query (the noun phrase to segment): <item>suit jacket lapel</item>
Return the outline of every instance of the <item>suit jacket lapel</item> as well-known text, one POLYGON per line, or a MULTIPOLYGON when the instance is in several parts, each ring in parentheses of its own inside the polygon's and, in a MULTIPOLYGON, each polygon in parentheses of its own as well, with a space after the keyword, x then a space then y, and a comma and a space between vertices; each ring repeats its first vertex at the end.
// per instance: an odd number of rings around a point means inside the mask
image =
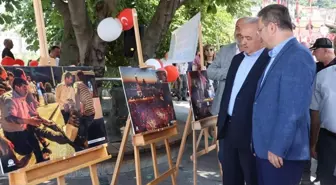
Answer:
MULTIPOLYGON (((232 80, 233 82, 234 80, 234 79, 238 70, 238 69, 244 58, 245 57, 243 53, 240 53, 235 61, 232 61, 231 67, 230 68, 232 69, 229 69, 230 73, 230 77, 232 80)), ((229 80, 228 77, 227 80, 229 80)))
POLYGON ((265 49, 264 50, 257 60, 248 74, 248 75, 245 80, 243 84, 241 89, 243 89, 246 84, 248 83, 248 79, 253 78, 251 77, 255 76, 255 72, 256 70, 260 70, 261 67, 263 70, 268 63, 270 58, 268 54, 268 51, 270 50, 265 49))
MULTIPOLYGON (((257 99, 264 85, 265 84, 268 77, 274 67, 280 60, 280 59, 285 52, 296 42, 297 42, 296 39, 293 39, 289 41, 281 50, 277 55, 266 74, 263 74, 259 80, 258 85, 257 94, 256 92, 256 97, 257 99), (263 78, 264 78, 263 83, 261 83, 263 78)), ((265 69, 266 71, 266 68, 265 69)))
POLYGON ((245 57, 243 53, 239 53, 236 59, 237 60, 232 60, 232 62, 227 75, 226 83, 227 83, 226 85, 223 93, 227 92, 226 91, 225 89, 229 90, 226 95, 229 96, 231 95, 231 93, 233 86, 235 77, 239 67, 242 62, 244 58, 245 57))

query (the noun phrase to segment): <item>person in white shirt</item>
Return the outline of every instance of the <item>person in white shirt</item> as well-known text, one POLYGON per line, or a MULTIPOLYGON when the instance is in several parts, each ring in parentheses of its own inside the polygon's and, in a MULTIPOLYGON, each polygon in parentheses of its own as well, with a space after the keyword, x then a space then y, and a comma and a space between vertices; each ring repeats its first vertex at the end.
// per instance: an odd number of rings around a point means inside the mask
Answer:
POLYGON ((66 72, 63 74, 62 81, 63 79, 62 83, 58 84, 55 91, 56 91, 56 101, 59 105, 62 114, 64 119, 64 123, 67 124, 70 117, 69 105, 74 104, 75 102, 75 90, 73 86, 72 85, 73 81, 73 77, 71 73, 70 72, 66 72))
POLYGON ((320 41, 313 49, 313 53, 316 57, 318 61, 327 64, 324 68, 317 73, 315 82, 315 86, 312 99, 311 106, 310 105, 311 113, 311 156, 318 160, 318 174, 321 185, 327 185, 336 184, 336 178, 335 174, 336 166, 336 116, 335 112, 336 106, 336 86, 335 82, 336 74, 336 59, 332 45, 331 40, 322 39, 327 41, 323 43, 320 41))
POLYGON ((55 59, 56 63, 56 66, 59 66, 60 56, 60 54, 61 50, 59 46, 52 46, 50 50, 49 49, 49 54, 51 58, 55 59))

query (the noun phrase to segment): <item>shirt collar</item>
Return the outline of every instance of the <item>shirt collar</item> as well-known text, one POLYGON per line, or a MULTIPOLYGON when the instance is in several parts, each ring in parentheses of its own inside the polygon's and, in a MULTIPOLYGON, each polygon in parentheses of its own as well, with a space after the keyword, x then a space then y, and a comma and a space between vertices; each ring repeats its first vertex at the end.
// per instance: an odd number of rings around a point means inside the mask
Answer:
POLYGON ((262 52, 263 52, 265 48, 263 48, 255 52, 250 55, 249 55, 245 52, 244 51, 244 56, 247 57, 260 56, 262 52))
POLYGON ((270 53, 268 53, 271 58, 275 58, 277 55, 289 41, 295 38, 294 36, 291 37, 282 42, 276 46, 271 50, 268 52, 270 53))
POLYGON ((25 99, 25 96, 22 96, 18 94, 15 90, 12 91, 13 95, 13 98, 16 99, 25 99))

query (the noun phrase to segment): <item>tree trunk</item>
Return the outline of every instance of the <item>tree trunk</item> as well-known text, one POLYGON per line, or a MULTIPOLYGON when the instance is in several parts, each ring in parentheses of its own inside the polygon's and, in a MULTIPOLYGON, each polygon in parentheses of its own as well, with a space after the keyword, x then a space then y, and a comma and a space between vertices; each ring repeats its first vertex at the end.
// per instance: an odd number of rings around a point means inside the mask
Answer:
POLYGON ((153 17, 150 24, 149 25, 145 32, 142 45, 144 58, 145 61, 150 58, 153 58, 158 47, 160 42, 165 35, 176 12, 176 11, 180 6, 183 1, 184 0, 160 0, 159 4, 153 17))
MULTIPOLYGON (((89 19, 86 7, 85 1, 81 0, 71 0, 68 4, 71 16, 72 24, 76 37, 77 43, 79 47, 80 59, 80 64, 88 66, 94 66, 95 74, 98 78, 104 76, 105 68, 105 57, 106 43, 100 39, 96 31, 92 28, 92 24, 89 19)), ((103 1, 98 1, 95 8, 96 12, 97 22, 99 22, 110 15, 111 15, 112 6, 116 4, 116 0, 112 1, 110 0, 107 4, 103 1)))
MULTIPOLYGON (((79 61, 82 65, 84 64, 88 54, 90 58, 90 48, 91 42, 93 35, 93 30, 92 25, 89 19, 85 1, 81 0, 70 0, 72 1, 68 1, 68 6, 71 18, 71 20, 74 31, 76 38, 77 44, 79 48, 79 61)), ((90 65, 90 61, 88 61, 87 64, 90 65)))
POLYGON ((59 11, 63 18, 63 22, 64 28, 62 41, 61 46, 61 51, 60 64, 58 65, 62 66, 77 65, 79 61, 79 51, 74 32, 72 25, 71 18, 68 6, 67 4, 59 0, 54 0, 55 6, 58 11, 59 11))

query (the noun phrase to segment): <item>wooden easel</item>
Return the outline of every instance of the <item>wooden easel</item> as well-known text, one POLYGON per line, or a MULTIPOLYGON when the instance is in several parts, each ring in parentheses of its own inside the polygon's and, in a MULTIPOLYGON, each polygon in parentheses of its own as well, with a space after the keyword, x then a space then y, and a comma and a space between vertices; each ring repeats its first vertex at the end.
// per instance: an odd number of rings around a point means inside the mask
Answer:
POLYGON ((46 34, 44 19, 42 6, 41 1, 42 0, 33 0, 34 10, 36 22, 36 26, 37 28, 39 41, 40 53, 40 59, 39 66, 54 66, 57 64, 56 63, 55 59, 51 58, 48 53, 48 48, 46 34))
MULTIPOLYGON (((217 116, 210 117, 197 121, 193 121, 193 113, 192 108, 190 108, 187 119, 183 134, 179 151, 176 163, 177 170, 176 175, 178 175, 178 170, 184 151, 185 145, 189 131, 192 129, 193 137, 193 155, 190 156, 190 158, 193 162, 193 169, 194 185, 198 184, 197 183, 197 158, 210 152, 215 149, 219 152, 219 145, 217 140, 216 142, 217 134, 217 130, 216 126, 217 120, 217 116), (214 135, 214 139, 211 145, 209 146, 208 138, 209 136, 209 128, 214 126, 215 130, 214 135), (204 136, 205 145, 205 149, 198 151, 199 144, 203 136, 204 136), (200 133, 196 142, 196 131, 200 129, 200 133)), ((199 28, 199 45, 201 65, 202 70, 204 66, 204 59, 202 39, 202 28, 200 23, 199 28)), ((221 176, 222 172, 220 162, 218 160, 221 176)))
POLYGON ((57 179, 58 185, 66 185, 65 180, 65 175, 89 166, 91 179, 93 185, 99 185, 99 181, 97 173, 97 163, 104 161, 111 158, 107 151, 107 143, 93 148, 88 149, 84 151, 75 153, 73 156, 41 163, 35 165, 30 167, 20 169, 16 171, 9 174, 9 185, 36 185, 55 178, 57 179))
MULTIPOLYGON (((154 171, 154 175, 155 179, 146 185, 153 185, 158 184, 170 176, 171 176, 172 184, 176 185, 176 175, 175 177, 176 168, 173 164, 172 160, 170 147, 168 139, 173 136, 178 134, 176 121, 172 126, 158 130, 133 135, 134 157, 135 161, 136 181, 136 185, 141 185, 142 183, 140 162, 140 158, 139 147, 150 145, 151 147, 152 158, 154 171), (161 175, 159 175, 157 164, 156 143, 161 141, 164 140, 168 159, 169 170, 161 175)), ((130 116, 129 116, 125 127, 117 159, 113 174, 111 185, 117 185, 117 179, 119 174, 120 168, 124 155, 126 144, 130 130, 131 124, 131 120, 130 116)), ((144 63, 143 59, 138 23, 137 12, 133 8, 133 13, 134 27, 136 39, 137 50, 140 68, 152 68, 144 63)))

